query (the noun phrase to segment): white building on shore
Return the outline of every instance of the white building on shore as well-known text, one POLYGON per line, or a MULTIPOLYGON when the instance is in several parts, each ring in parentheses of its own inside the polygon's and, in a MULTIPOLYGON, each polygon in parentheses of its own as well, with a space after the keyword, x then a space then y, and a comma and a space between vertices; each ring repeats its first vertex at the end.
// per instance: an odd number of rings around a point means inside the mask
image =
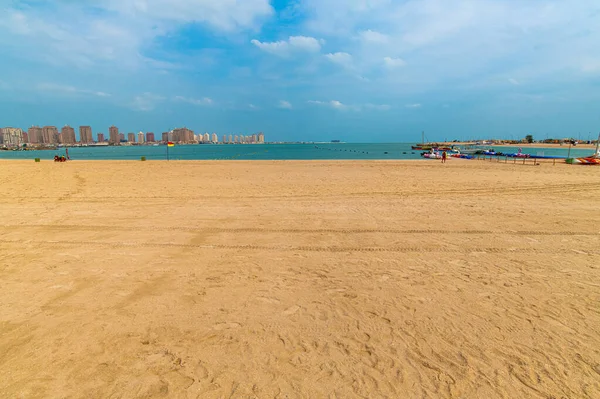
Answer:
POLYGON ((23 131, 19 128, 6 127, 4 128, 0 128, 0 144, 8 146, 20 146, 23 142, 23 131))

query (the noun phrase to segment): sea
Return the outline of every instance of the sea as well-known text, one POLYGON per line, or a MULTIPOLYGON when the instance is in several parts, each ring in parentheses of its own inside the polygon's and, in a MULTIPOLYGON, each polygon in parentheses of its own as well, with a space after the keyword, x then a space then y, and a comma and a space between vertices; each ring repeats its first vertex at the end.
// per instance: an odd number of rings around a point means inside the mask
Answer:
MULTIPOLYGON (((397 160, 424 159, 420 156, 423 151, 410 149, 414 143, 311 143, 309 144, 263 144, 241 145, 178 145, 168 148, 164 145, 154 146, 127 146, 69 147, 69 155, 72 160, 140 160, 142 156, 149 160, 292 160, 397 160)), ((55 150, 19 151, 0 151, 0 159, 30 159, 39 158, 45 160, 51 160, 56 155, 65 155, 65 147, 55 150)), ((568 147, 554 149, 525 147, 522 152, 535 155, 567 157, 568 147)), ((590 149, 571 148, 570 157, 583 157, 592 155, 594 151, 590 149)), ((496 147, 498 151, 505 153, 514 153, 518 152, 518 147, 496 147)), ((494 147, 480 147, 486 149, 494 147)))

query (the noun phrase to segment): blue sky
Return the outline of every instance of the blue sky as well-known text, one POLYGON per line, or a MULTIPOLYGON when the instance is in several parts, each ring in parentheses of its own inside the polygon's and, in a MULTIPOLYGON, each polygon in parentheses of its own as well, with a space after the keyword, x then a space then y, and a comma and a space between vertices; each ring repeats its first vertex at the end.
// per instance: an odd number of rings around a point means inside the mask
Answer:
POLYGON ((32 125, 92 125, 94 132, 106 132, 112 123, 124 131, 162 131, 185 125, 198 132, 237 133, 265 132, 267 140, 342 140, 360 142, 419 141, 422 129, 430 140, 504 137, 520 138, 530 133, 537 137, 596 137, 600 128, 600 3, 596 0, 405 0, 52 0, 0 0, 0 125, 26 128, 32 125))

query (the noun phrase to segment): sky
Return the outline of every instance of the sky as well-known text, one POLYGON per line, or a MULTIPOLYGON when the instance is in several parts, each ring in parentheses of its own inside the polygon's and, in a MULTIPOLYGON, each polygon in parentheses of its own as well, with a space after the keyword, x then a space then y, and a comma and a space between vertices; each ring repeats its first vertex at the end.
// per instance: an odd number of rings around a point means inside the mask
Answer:
POLYGON ((336 139, 351 142, 420 142, 422 130, 428 140, 487 138, 519 139, 530 133, 537 139, 552 137, 596 138, 600 129, 600 0, 83 0, 0 0, 0 126, 28 127, 34 125, 92 125, 95 134, 116 125, 124 132, 152 131, 156 133, 185 126, 199 132, 246 134, 263 131, 268 141, 325 141, 336 139))

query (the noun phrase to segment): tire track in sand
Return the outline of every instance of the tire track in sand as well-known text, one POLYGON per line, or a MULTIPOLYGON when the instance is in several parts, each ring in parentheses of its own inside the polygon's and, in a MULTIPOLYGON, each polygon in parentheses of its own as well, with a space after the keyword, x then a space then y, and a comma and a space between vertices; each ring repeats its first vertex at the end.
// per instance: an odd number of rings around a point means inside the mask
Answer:
POLYGON ((449 234, 472 235, 509 235, 532 236, 600 236, 600 232, 558 231, 554 232, 548 231, 479 230, 456 230, 434 229, 393 229, 371 228, 320 228, 312 229, 300 228, 296 229, 290 228, 262 228, 258 227, 238 228, 203 227, 167 226, 120 226, 98 225, 69 225, 29 224, 27 225, 0 225, 4 229, 13 230, 24 228, 39 228, 66 231, 137 231, 141 230, 194 232, 201 233, 274 233, 304 234, 308 233, 319 234, 323 233, 344 234, 379 234, 383 233, 394 234, 449 234))
MULTIPOLYGON (((530 248, 474 248, 470 249, 464 248, 426 247, 415 246, 403 247, 362 247, 350 246, 346 247, 336 246, 289 246, 267 245, 234 245, 210 244, 200 245, 166 242, 117 242, 74 240, 20 240, 0 239, 0 243, 23 245, 31 244, 42 245, 46 244, 54 246, 58 245, 75 246, 81 247, 88 246, 116 248, 177 248, 221 250, 268 251, 315 252, 332 252, 336 253, 347 252, 385 252, 408 253, 433 253, 466 254, 476 253, 485 254, 564 254, 564 249, 549 249, 549 250, 530 248)), ((600 255, 600 251, 592 251, 581 249, 572 249, 574 254, 585 255, 600 255)))

